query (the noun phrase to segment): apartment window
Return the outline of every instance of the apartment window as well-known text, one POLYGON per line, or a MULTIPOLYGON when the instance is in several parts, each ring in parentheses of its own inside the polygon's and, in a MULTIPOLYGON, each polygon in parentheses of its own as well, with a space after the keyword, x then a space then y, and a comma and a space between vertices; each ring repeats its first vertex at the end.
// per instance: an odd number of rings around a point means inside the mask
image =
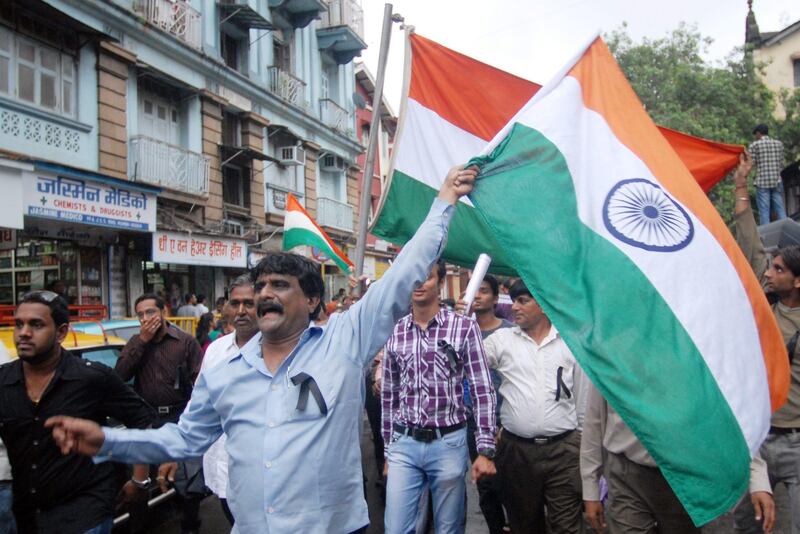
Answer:
POLYGON ((330 82, 329 73, 327 69, 323 68, 321 72, 320 83, 320 94, 322 99, 326 99, 329 98, 330 92, 330 82))
POLYGON ((220 35, 221 55, 224 63, 230 68, 246 75, 248 70, 248 66, 247 62, 249 53, 249 32, 238 29, 236 26, 226 24, 225 29, 221 30, 220 35))
POLYGON ((294 52, 293 54, 294 42, 292 33, 288 33, 288 40, 285 33, 289 30, 275 30, 273 33, 273 65, 285 72, 294 73, 293 62, 294 52))
POLYGON ((321 75, 321 98, 326 99, 330 99, 336 102, 339 102, 338 93, 338 74, 339 68, 335 65, 323 64, 321 75))
POLYGON ((319 188, 318 195, 323 198, 327 198, 341 202, 345 202, 346 196, 343 187, 343 172, 320 171, 319 188))
POLYGON ((798 58, 793 60, 793 64, 794 84, 795 88, 800 88, 800 58, 798 58))
POLYGON ((55 49, 18 35, 5 28, 0 27, 0 94, 58 113, 69 116, 75 116, 75 77, 76 67, 74 58, 55 49))
POLYGON ((146 90, 140 87, 139 96, 139 134, 174 145, 179 146, 180 142, 181 120, 179 107, 175 102, 155 92, 146 90))
POLYGON ((360 140, 362 145, 367 146, 369 140, 370 132, 370 123, 363 122, 361 128, 361 135, 360 140))
POLYGON ((4 29, 0 28, 0 94, 10 95, 12 87, 11 80, 11 71, 13 63, 13 39, 11 33, 4 29))
POLYGON ((233 206, 244 208, 249 208, 250 204, 250 186, 249 169, 231 165, 227 165, 222 168, 223 180, 223 203, 233 206))
POLYGON ((231 147, 237 147, 241 146, 241 123, 237 114, 228 112, 223 112, 222 129, 222 144, 231 147))

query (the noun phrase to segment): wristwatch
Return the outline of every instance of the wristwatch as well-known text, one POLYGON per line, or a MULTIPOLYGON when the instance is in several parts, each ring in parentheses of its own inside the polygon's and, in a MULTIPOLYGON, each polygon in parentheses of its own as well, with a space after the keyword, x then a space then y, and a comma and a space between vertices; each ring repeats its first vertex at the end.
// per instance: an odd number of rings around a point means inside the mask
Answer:
POLYGON ((134 485, 135 486, 140 489, 145 490, 149 489, 150 486, 152 482, 151 478, 149 477, 143 481, 136 480, 133 476, 130 480, 134 485))
POLYGON ((495 457, 496 452, 494 448, 484 448, 479 450, 478 449, 478 454, 487 458, 491 460, 493 460, 495 457))

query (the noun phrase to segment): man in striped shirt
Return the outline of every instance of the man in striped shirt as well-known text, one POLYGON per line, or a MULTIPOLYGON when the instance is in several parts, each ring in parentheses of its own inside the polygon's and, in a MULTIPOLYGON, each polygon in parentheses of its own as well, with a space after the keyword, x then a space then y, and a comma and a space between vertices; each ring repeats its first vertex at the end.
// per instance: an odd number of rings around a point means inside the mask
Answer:
POLYGON ((427 481, 432 495, 436 534, 462 533, 464 529, 465 474, 468 463, 466 422, 467 414, 464 404, 463 377, 468 378, 477 426, 476 443, 479 455, 472 467, 473 481, 494 474, 495 397, 478 326, 474 320, 439 307, 439 296, 446 272, 444 262, 435 264, 427 280, 412 293, 412 312, 397 323, 384 352, 382 388, 382 433, 386 444, 387 496, 384 531, 389 534, 413 532, 421 493, 427 481))

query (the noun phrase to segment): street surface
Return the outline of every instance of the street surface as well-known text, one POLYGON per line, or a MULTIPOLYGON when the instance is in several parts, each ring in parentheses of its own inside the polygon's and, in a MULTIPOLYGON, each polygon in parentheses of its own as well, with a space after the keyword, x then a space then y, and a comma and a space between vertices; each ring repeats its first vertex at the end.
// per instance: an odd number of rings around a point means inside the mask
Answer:
MULTIPOLYGON (((365 416, 361 442, 362 448, 362 464, 367 480, 366 485, 371 524, 367 530, 367 534, 383 534, 383 507, 380 497, 380 488, 376 485, 377 475, 373 457, 373 446, 368 424, 365 416)), ((201 506, 202 534, 228 534, 231 530, 221 510, 218 499, 213 496, 204 500, 201 506)), ((487 530, 478 505, 478 496, 474 485, 467 481, 467 517, 466 534, 486 534, 487 530)), ((775 493, 778 515, 774 534, 791 534, 789 526, 788 499, 784 486, 780 486, 775 493)), ((734 533, 732 514, 726 514, 703 529, 703 534, 729 534, 734 533)), ((180 534, 179 520, 176 516, 153 531, 156 534, 180 534)))

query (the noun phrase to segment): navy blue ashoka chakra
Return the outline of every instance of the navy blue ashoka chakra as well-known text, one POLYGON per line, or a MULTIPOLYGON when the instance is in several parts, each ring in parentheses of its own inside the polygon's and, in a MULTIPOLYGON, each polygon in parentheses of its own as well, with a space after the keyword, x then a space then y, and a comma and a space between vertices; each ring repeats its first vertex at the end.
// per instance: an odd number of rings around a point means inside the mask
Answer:
POLYGON ((641 178, 621 180, 609 191, 604 204, 603 217, 606 228, 616 238, 625 243, 645 250, 659 252, 672 252, 683 248, 691 242, 694 234, 693 224, 685 209, 669 197, 659 185, 641 178))

